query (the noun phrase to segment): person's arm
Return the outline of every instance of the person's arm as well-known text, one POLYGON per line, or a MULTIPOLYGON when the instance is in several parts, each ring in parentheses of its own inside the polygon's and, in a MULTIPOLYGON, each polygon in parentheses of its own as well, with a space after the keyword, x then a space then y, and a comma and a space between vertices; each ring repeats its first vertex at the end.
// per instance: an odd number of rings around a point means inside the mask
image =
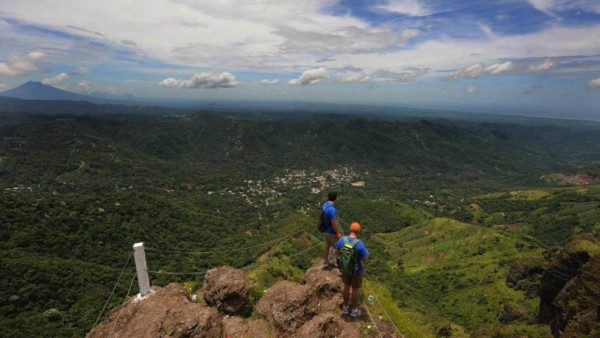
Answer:
POLYGON ((369 253, 366 247, 362 241, 361 242, 361 248, 356 248, 359 249, 360 249, 361 257, 362 255, 361 261, 366 263, 367 262, 369 257, 369 253))
POLYGON ((332 222, 333 228, 335 232, 337 238, 339 238, 341 237, 341 233, 339 224, 336 218, 331 220, 332 222))

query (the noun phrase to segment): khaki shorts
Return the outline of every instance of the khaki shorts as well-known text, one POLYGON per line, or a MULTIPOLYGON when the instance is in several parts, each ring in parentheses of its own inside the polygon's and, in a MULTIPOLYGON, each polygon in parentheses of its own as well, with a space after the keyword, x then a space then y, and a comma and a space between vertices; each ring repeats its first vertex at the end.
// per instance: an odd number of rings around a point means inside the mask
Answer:
POLYGON ((349 278, 342 277, 343 283, 347 286, 351 286, 351 287, 356 289, 361 288, 362 284, 362 275, 354 275, 353 277, 349 278))
POLYGON ((335 249, 335 245, 337 241, 337 238, 335 234, 331 234, 326 232, 324 233, 325 237, 325 243, 334 247, 335 249))

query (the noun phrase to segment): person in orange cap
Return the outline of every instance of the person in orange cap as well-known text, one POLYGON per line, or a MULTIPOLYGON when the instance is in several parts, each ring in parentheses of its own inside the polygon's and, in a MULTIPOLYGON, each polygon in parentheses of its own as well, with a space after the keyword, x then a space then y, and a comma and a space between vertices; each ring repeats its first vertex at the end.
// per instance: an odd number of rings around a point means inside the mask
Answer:
POLYGON ((353 222, 350 227, 350 235, 341 237, 336 243, 336 248, 338 252, 339 260, 338 266, 342 274, 342 279, 344 286, 342 294, 343 298, 342 313, 354 317, 358 317, 362 315, 361 311, 358 307, 359 292, 362 285, 362 279, 364 271, 364 267, 363 263, 368 261, 369 253, 364 243, 357 238, 361 231, 361 225, 357 222, 353 222))

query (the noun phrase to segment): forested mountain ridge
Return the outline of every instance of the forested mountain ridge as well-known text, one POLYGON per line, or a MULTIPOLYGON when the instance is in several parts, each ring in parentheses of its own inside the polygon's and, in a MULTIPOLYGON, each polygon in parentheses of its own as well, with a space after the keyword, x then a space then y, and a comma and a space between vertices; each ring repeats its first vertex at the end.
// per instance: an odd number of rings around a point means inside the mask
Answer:
POLYGON ((410 122, 373 120, 365 118, 320 118, 301 120, 246 118, 242 115, 194 114, 169 116, 110 115, 97 117, 85 116, 33 116, 20 123, 21 116, 6 119, 2 124, 2 184, 6 188, 12 185, 45 186, 59 183, 69 185, 81 180, 95 188, 136 185, 147 186, 149 181, 156 180, 150 185, 163 186, 182 180, 202 183, 202 177, 224 174, 240 177, 242 171, 247 178, 284 169, 327 169, 340 166, 399 172, 403 174, 457 176, 507 177, 576 169, 581 161, 598 161, 600 129, 590 129, 549 126, 520 126, 492 123, 452 125, 424 121, 410 122))

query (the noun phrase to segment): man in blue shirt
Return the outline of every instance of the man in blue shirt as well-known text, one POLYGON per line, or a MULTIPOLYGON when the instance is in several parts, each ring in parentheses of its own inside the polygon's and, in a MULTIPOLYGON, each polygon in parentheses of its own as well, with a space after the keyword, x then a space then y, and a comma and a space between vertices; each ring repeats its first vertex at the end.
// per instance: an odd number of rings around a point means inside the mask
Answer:
POLYGON ((363 314, 358 307, 359 291, 362 285, 362 278, 364 271, 364 267, 363 262, 367 262, 369 255, 368 251, 364 243, 357 238, 362 228, 358 222, 352 222, 350 229, 350 235, 339 238, 335 246, 338 252, 338 254, 347 239, 350 244, 357 240, 358 242, 354 247, 357 254, 357 269, 355 274, 351 278, 342 277, 344 286, 342 293, 343 297, 343 314, 349 314, 353 317, 359 317, 363 314), (352 288, 352 294, 350 298, 350 288, 352 288), (350 307, 353 309, 350 313, 350 307), (350 306, 349 305, 349 299, 350 301, 350 306))
POLYGON ((340 238, 340 227, 338 222, 336 213, 335 202, 337 198, 337 192, 331 190, 328 194, 328 200, 322 206, 322 210, 325 214, 324 221, 326 225, 326 229, 324 233, 325 239, 325 244, 323 252, 324 262, 325 267, 334 265, 329 261, 329 254, 330 248, 335 246, 336 241, 340 238))

